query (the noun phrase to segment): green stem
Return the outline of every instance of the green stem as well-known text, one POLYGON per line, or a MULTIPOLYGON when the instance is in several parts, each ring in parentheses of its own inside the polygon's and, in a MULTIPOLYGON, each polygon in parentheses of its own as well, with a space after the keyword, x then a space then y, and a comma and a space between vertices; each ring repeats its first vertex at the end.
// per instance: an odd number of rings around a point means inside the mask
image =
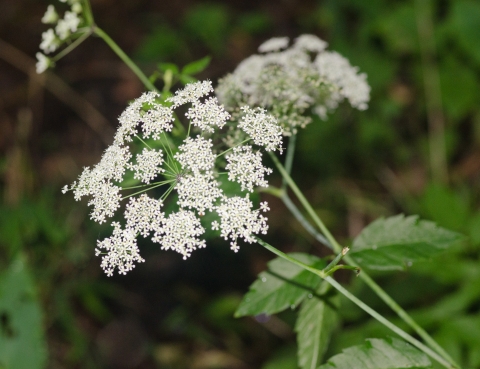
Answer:
POLYGON ((72 51, 82 43, 92 34, 91 29, 88 29, 79 37, 73 42, 60 52, 52 58, 52 62, 56 62, 72 51))
POLYGON ((375 319, 404 339, 447 368, 454 368, 450 363, 431 349, 392 323, 387 319, 367 305, 347 290, 331 277, 323 270, 319 270, 303 263, 296 259, 289 256, 257 237, 256 239, 258 243, 276 255, 302 268, 315 274, 326 281, 342 294, 375 319))
MULTIPOLYGON (((287 150, 285 161, 285 169, 286 171, 290 176, 293 163, 294 154, 295 152, 297 134, 291 134, 293 135, 289 138, 287 150)), ((286 179, 283 179, 281 188, 286 192, 287 184, 285 180, 286 179)))
POLYGON ((93 29, 94 34, 95 34, 104 40, 110 47, 120 58, 137 76, 141 81, 145 87, 152 91, 158 91, 152 83, 138 67, 112 39, 101 29, 97 26, 94 26, 93 29))
MULTIPOLYGON (((293 180, 288 174, 281 164, 276 156, 272 154, 271 157, 280 173, 302 204, 315 223, 326 237, 328 242, 322 242, 323 236, 316 231, 303 216, 290 199, 284 200, 285 194, 281 198, 286 204, 288 203, 287 207, 295 209, 293 213, 302 224, 308 224, 309 226, 304 228, 308 231, 319 241, 333 249, 335 253, 340 253, 341 247, 326 227, 298 188, 293 180)), ((436 350, 443 358, 451 363, 455 367, 460 367, 442 347, 420 326, 411 318, 409 314, 388 295, 363 269, 358 276, 408 325, 432 348, 436 350)), ((359 267, 352 258, 347 255, 343 258, 350 266, 359 267)))
POLYGON ((314 227, 308 222, 287 194, 288 193, 281 191, 267 191, 277 197, 278 197, 282 200, 285 205, 300 223, 315 239, 324 245, 332 249, 333 247, 323 235, 316 231, 314 227))
POLYGON ((304 196, 293 180, 275 155, 271 152, 269 152, 271 158, 274 163, 281 174, 285 181, 291 189, 302 204, 307 212, 311 217, 324 235, 328 241, 332 246, 334 253, 340 253, 342 249, 341 245, 338 243, 321 220, 316 214, 314 210, 308 201, 304 196))

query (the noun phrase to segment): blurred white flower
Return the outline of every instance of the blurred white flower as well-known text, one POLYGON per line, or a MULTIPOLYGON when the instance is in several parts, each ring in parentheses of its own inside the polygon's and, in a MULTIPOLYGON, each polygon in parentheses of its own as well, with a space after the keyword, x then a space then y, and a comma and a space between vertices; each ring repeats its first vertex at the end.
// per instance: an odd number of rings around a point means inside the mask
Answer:
POLYGON ((50 65, 51 65, 51 61, 48 57, 43 54, 39 52, 37 52, 36 55, 37 60, 36 67, 36 73, 40 74, 47 70, 50 65))
POLYGON ((275 117, 285 136, 295 134, 299 128, 303 128, 312 121, 311 113, 317 114, 323 119, 345 99, 355 108, 362 110, 366 109, 370 96, 370 89, 364 73, 359 73, 358 68, 351 66, 348 61, 337 53, 325 51, 328 44, 314 35, 305 34, 298 37, 290 48, 278 51, 288 46, 288 38, 275 38, 267 41, 258 49, 265 54, 251 56, 241 62, 233 72, 221 79, 215 91, 219 100, 236 119, 240 119, 238 112, 243 105, 264 108, 275 117))
POLYGON ((64 18, 59 20, 55 29, 56 33, 61 40, 64 40, 68 38, 72 32, 76 32, 79 24, 80 24, 81 20, 75 12, 71 11, 65 11, 64 18))
POLYGON ((44 15, 41 20, 43 24, 44 23, 47 24, 51 24, 55 23, 58 19, 58 15, 53 5, 49 5, 44 15))
POLYGON ((258 51, 263 53, 281 50, 287 47, 289 42, 289 38, 287 37, 278 37, 276 38, 272 38, 266 41, 259 46, 258 51))

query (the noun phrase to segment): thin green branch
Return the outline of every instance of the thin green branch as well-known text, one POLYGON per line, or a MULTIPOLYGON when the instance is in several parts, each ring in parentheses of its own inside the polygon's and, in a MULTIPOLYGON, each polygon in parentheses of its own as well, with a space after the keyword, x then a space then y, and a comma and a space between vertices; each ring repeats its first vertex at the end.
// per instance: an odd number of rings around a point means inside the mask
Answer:
POLYGON ((92 33, 91 29, 88 29, 79 37, 73 42, 66 47, 60 52, 50 59, 54 62, 56 62, 65 56, 72 51, 87 39, 92 33))
POLYGON ((97 26, 93 26, 93 32, 98 36, 104 40, 110 47, 120 58, 137 76, 139 78, 146 88, 152 91, 158 91, 152 83, 138 67, 128 56, 110 37, 110 36, 97 26))
MULTIPOLYGON (((297 135, 296 134, 292 134, 289 139, 286 156, 285 161, 285 168, 286 172, 290 175, 292 170, 294 154, 295 152, 297 135)), ((282 188, 286 193, 287 184, 284 178, 283 177, 281 189, 282 188)))

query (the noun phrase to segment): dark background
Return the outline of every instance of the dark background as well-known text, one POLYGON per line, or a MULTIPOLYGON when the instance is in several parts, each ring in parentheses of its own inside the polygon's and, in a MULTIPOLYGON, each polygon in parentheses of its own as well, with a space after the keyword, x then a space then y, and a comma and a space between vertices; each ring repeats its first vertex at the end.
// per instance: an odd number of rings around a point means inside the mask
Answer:
MULTIPOLYGON (((162 61, 183 65, 210 54, 213 62, 197 78, 216 81, 252 53, 267 38, 312 33, 329 42, 329 49, 338 51, 367 74, 372 89, 370 109, 363 113, 342 105, 326 122, 315 121, 299 135, 293 175, 333 234, 345 245, 375 218, 399 213, 416 214, 469 236, 470 241, 430 262, 419 265, 406 272, 376 276, 383 286, 465 367, 480 368, 479 268, 480 220, 479 206, 480 148, 480 3, 474 1, 292 1, 131 1, 91 0, 95 21, 150 75, 162 61), (443 156, 441 149, 429 150, 431 141, 445 141, 446 165, 440 165, 440 174, 431 170, 431 161, 443 156)), ((95 241, 110 235, 110 227, 89 222, 86 202, 76 203, 70 194, 61 195, 60 188, 76 179, 84 166, 95 164, 114 135, 116 120, 129 101, 144 92, 142 84, 101 39, 91 37, 44 75, 35 74, 35 54, 46 26, 40 20, 49 2, 36 0, 3 0, 0 4, 0 288, 0 338, 21 346, 27 368, 118 368, 270 368, 295 368, 294 311, 257 322, 252 318, 233 319, 232 314, 249 285, 272 257, 257 245, 243 245, 236 255, 223 240, 208 240, 208 248, 196 251, 186 262, 178 254, 158 250, 158 245, 140 244, 146 261, 126 276, 105 277, 99 266, 100 260, 94 256, 95 241)), ((285 251, 300 251, 324 255, 328 252, 308 236, 278 200, 262 194, 271 203, 269 241, 285 251)), ((388 333, 346 302, 340 310, 345 324, 334 338, 328 356, 343 348, 388 333)), ((354 292, 388 316, 394 317, 357 281, 350 281, 349 273, 338 276, 354 292)), ((0 363, 6 355, 0 346, 0 363)))

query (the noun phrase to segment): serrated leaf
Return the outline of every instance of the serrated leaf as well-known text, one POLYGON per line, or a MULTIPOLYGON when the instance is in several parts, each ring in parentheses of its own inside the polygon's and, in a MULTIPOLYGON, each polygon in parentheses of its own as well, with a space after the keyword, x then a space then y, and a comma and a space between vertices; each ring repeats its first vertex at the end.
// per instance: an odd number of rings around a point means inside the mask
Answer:
MULTIPOLYGON (((268 315, 277 313, 291 307, 295 307, 310 293, 315 290, 321 281, 319 277, 281 258, 276 258, 268 263, 268 270, 260 273, 257 280, 250 286, 250 290, 244 297, 235 313, 235 317, 239 317, 249 315, 268 314, 268 315)), ((290 256, 298 260, 315 268, 320 269, 324 268, 326 264, 323 260, 311 255, 300 253, 291 253, 290 256)))
POLYGON ((338 369, 402 369, 406 368, 413 369, 431 368, 431 363, 427 356, 409 344, 399 339, 393 338, 384 339, 367 339, 365 344, 351 347, 344 349, 342 353, 334 356, 329 359, 327 363, 317 368, 320 369, 329 369, 333 368, 338 369))
POLYGON ((309 294, 307 299, 302 304, 295 326, 295 331, 297 332, 298 358, 298 364, 301 369, 315 369, 319 365, 328 346, 332 332, 336 327, 338 323, 338 315, 332 298, 327 296, 326 292, 329 286, 324 282, 318 290, 319 295, 309 294))
POLYGON ((350 255, 363 267, 380 270, 402 270, 416 261, 429 259, 435 254, 448 248, 463 238, 461 234, 437 226, 433 221, 419 220, 417 216, 405 217, 401 214, 393 217, 379 219, 368 225, 354 241, 350 255))
POLYGON ((42 316, 39 303, 36 298, 32 279, 23 258, 18 257, 0 277, 0 367, 20 369, 39 369, 43 368, 47 358, 47 349, 42 324, 42 316))
POLYGON ((203 58, 190 63, 186 65, 182 68, 181 74, 188 75, 193 75, 201 72, 207 68, 210 63, 211 59, 210 55, 203 58))

